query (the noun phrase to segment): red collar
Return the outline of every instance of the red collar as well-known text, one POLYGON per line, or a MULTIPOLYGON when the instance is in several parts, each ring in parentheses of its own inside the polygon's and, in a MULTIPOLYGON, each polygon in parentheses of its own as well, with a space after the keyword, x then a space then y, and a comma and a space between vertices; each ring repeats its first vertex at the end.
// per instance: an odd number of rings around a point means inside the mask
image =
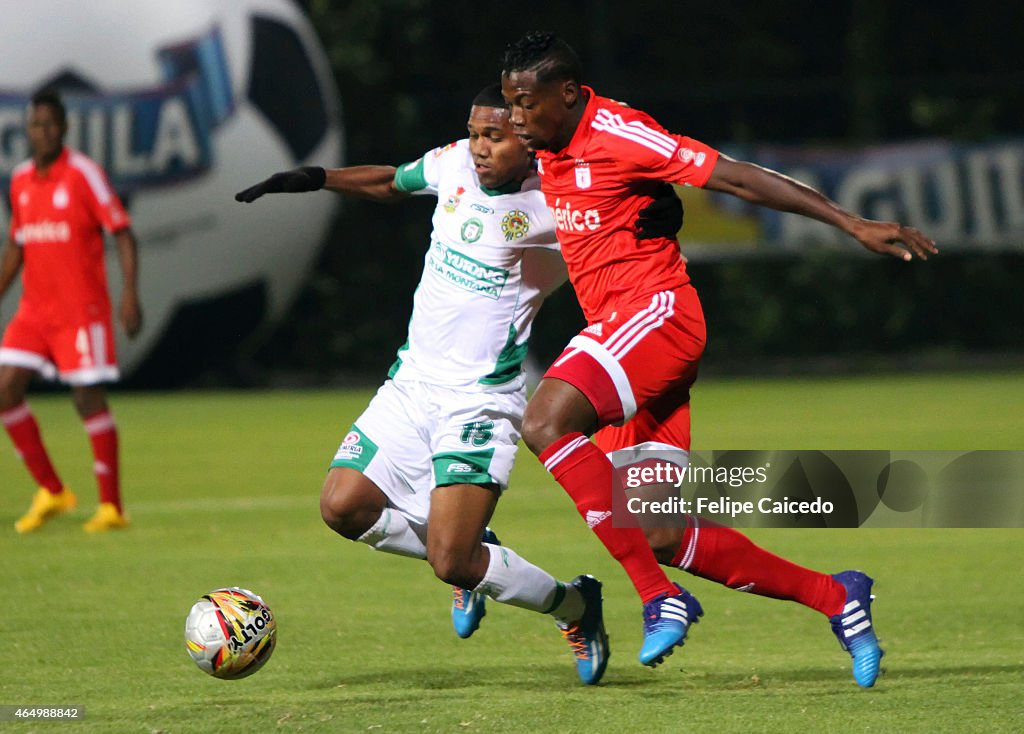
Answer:
POLYGON ((583 154, 586 142, 589 137, 591 124, 597 110, 597 96, 592 88, 581 84, 581 90, 589 95, 583 114, 569 143, 556 155, 572 158, 579 158, 583 154))

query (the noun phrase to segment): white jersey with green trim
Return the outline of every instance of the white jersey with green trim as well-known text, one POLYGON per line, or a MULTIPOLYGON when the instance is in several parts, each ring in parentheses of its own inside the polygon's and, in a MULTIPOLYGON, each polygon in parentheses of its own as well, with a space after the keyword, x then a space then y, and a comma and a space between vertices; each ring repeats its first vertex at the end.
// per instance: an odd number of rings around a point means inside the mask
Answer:
POLYGON ((545 297, 566 280, 566 270, 558 250, 553 216, 547 207, 536 175, 494 191, 480 184, 466 139, 432 150, 419 159, 396 169, 395 188, 413 194, 434 194, 439 199, 432 218, 433 229, 421 279, 415 294, 408 338, 388 376, 469 390, 504 391, 518 390, 524 386, 523 364, 532 323, 545 297))

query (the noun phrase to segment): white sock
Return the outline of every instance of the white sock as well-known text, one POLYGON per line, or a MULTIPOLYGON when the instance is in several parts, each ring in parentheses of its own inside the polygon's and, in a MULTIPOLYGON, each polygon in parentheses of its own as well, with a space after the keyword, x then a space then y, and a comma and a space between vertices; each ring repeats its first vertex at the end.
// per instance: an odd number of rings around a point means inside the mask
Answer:
POLYGON ((376 523, 356 540, 381 551, 399 555, 421 559, 426 559, 427 555, 426 546, 403 515, 391 508, 385 508, 376 523))
POLYGON ((548 573, 525 560, 509 548, 485 543, 491 556, 486 574, 474 591, 480 592, 499 602, 543 613, 559 614, 555 618, 561 621, 560 616, 568 612, 572 621, 582 616, 583 602, 576 587, 561 583, 548 573))

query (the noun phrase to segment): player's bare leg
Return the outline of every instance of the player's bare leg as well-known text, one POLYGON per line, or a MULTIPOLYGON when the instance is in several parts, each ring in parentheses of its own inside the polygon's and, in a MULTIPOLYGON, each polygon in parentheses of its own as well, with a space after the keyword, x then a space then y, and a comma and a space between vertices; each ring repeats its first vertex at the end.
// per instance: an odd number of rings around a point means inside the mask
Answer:
POLYGON ((107 401, 107 390, 102 384, 92 385, 77 385, 72 387, 72 396, 75 407, 82 420, 90 441, 94 458, 94 469, 99 493, 99 506, 93 517, 83 525, 85 531, 94 533, 127 527, 128 520, 123 511, 120 492, 120 476, 119 443, 117 427, 107 401))
POLYGON ((78 502, 75 495, 64 487, 53 466, 42 440, 39 427, 25 399, 29 385, 35 373, 32 369, 10 365, 0 365, 0 418, 15 447, 16 452, 22 459, 39 488, 33 497, 33 502, 27 513, 16 521, 15 528, 19 533, 31 532, 42 526, 48 519, 74 508, 78 502))
POLYGON ((426 559, 426 547, 420 537, 402 514, 389 505, 387 497, 375 483, 360 472, 350 467, 335 467, 329 471, 321 492, 320 504, 321 516, 328 527, 348 539, 365 543, 380 551, 421 559, 426 559))
POLYGON ((485 612, 485 596, 506 604, 552 615, 574 652, 578 677, 586 684, 596 684, 603 676, 609 656, 608 639, 604 629, 600 582, 590 576, 580 575, 569 584, 561 583, 542 569, 528 562, 508 547, 481 540, 497 503, 500 491, 492 485, 459 484, 437 487, 432 492, 428 525, 428 558, 438 578, 453 585, 457 601, 453 608, 453 623, 460 637, 468 637, 476 630, 485 612), (471 590, 467 599, 464 590, 471 590))
POLYGON ((628 574, 644 604, 644 643, 640 652, 640 661, 646 665, 655 666, 685 641, 688 629, 703 613, 699 603, 685 590, 669 581, 654 555, 642 530, 636 527, 616 527, 612 521, 613 492, 618 482, 617 472, 605 454, 586 437, 598 427, 598 414, 584 393, 564 380, 544 378, 528 405, 523 422, 523 439, 574 501, 578 511, 591 529, 628 574))
POLYGON ((481 537, 495 509, 499 493, 496 487, 466 484, 439 486, 432 491, 427 536, 427 558, 438 578, 447 584, 473 590, 486 576, 490 558, 488 548, 481 543, 481 537))
POLYGON ((35 374, 31 369, 6 364, 0 366, 0 413, 6 412, 18 406, 24 401, 29 385, 35 374))

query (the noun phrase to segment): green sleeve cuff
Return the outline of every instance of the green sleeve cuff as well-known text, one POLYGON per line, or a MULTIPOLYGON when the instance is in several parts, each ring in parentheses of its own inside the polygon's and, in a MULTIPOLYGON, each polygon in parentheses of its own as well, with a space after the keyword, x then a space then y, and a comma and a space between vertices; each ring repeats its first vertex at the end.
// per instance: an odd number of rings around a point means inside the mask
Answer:
POLYGON ((398 166, 394 178, 395 188, 401 192, 412 193, 427 188, 427 184, 424 173, 424 159, 421 158, 416 161, 398 166))

